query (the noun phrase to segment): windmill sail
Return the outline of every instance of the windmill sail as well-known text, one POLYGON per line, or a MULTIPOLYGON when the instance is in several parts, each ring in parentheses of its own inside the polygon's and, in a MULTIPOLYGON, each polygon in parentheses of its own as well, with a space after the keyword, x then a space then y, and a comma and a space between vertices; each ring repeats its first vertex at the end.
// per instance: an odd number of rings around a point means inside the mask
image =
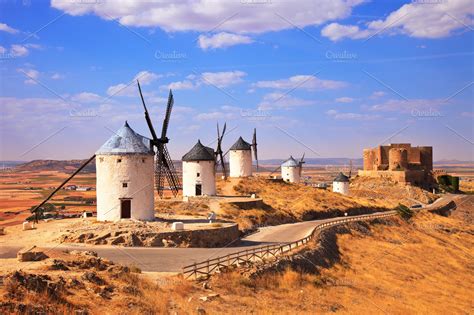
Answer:
POLYGON ((259 167, 258 161, 257 146, 257 141, 256 132, 256 128, 254 128, 254 130, 252 142, 252 146, 255 160, 256 160, 256 169, 258 173, 259 167))
POLYGON ((165 116, 163 122, 161 136, 162 137, 158 138, 155 131, 144 100, 139 82, 137 81, 140 95, 145 112, 145 117, 152 136, 152 140, 151 142, 152 146, 156 148, 155 163, 155 185, 161 199, 164 196, 165 182, 167 182, 170 189, 175 197, 176 197, 181 187, 181 184, 168 150, 166 145, 169 141, 167 134, 172 109, 174 102, 174 98, 171 90, 170 89, 165 116))
POLYGON ((95 158, 95 154, 87 160, 74 172, 64 181, 52 192, 38 205, 30 212, 34 213, 38 213, 38 212, 44 204, 54 196, 61 188, 75 176, 86 166, 95 158))
POLYGON ((222 168, 224 180, 225 179, 227 178, 227 176, 224 157, 222 149, 222 140, 225 134, 226 128, 226 123, 225 123, 222 131, 222 135, 220 132, 219 125, 217 122, 217 137, 218 135, 217 142, 217 147, 215 153, 215 162, 216 168, 219 163, 218 164, 218 159, 220 159, 220 163, 222 168))

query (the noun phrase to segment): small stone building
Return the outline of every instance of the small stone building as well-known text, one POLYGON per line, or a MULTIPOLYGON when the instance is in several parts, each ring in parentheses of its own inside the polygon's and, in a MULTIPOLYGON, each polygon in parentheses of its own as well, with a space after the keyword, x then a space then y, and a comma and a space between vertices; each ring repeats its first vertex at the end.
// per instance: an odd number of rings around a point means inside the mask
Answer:
POLYGON ((301 169, 302 165, 298 162, 291 156, 290 157, 290 158, 281 164, 281 173, 282 179, 286 182, 295 183, 299 183, 300 181, 301 173, 301 169))
POLYGON ((349 193, 349 177, 345 176, 342 172, 340 172, 333 181, 333 192, 340 193, 344 195, 348 195, 349 193))
POLYGON ((154 220, 154 152, 151 147, 150 139, 140 135, 131 129, 127 122, 108 140, 102 145, 96 153, 97 209, 97 221, 116 221, 122 219, 131 219, 149 221, 154 220))
POLYGON ((251 145, 245 141, 240 136, 236 143, 232 146, 231 146, 229 154, 230 177, 238 178, 239 177, 247 177, 252 176, 252 164, 251 145))
POLYGON ((216 181, 215 160, 214 149, 205 146, 198 140, 197 144, 187 153, 182 157, 183 169, 183 197, 206 196, 216 195, 216 181))

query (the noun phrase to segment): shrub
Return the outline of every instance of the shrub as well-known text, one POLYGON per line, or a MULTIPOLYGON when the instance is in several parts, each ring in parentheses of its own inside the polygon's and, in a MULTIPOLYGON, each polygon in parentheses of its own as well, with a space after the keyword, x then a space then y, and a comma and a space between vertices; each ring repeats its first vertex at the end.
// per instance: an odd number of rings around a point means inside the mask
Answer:
POLYGON ((400 217, 406 220, 407 220, 411 219, 414 215, 414 211, 408 207, 402 204, 399 204, 395 209, 400 217))

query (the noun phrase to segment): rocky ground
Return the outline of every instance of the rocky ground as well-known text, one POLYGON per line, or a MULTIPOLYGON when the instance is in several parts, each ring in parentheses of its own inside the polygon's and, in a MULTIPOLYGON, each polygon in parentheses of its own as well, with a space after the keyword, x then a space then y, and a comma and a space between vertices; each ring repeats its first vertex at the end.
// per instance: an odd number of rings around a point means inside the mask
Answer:
POLYGON ((239 237, 238 227, 234 224, 222 222, 209 224, 208 221, 196 220, 197 222, 185 224, 185 230, 179 231, 175 231, 171 230, 171 223, 159 222, 141 222, 135 221, 112 223, 99 223, 92 221, 80 222, 66 230, 64 234, 57 239, 59 243, 67 242, 76 243, 83 243, 97 245, 113 245, 132 246, 155 247, 215 247, 222 246, 230 242, 239 237))

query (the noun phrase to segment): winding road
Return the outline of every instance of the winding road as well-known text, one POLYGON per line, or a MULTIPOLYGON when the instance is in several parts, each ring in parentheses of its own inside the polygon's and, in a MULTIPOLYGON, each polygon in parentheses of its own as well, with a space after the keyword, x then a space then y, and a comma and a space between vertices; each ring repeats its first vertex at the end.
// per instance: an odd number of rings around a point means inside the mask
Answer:
MULTIPOLYGON (((340 218, 329 218, 331 219, 318 220, 264 227, 260 228, 259 231, 231 244, 226 247, 220 248, 160 248, 128 247, 104 245, 61 244, 54 249, 85 250, 93 250, 100 256, 121 264, 138 266, 142 271, 149 272, 179 272, 183 266, 247 249, 263 245, 296 241, 310 234, 313 229, 319 224, 336 220, 340 218)), ((465 197, 457 195, 448 195, 439 199, 435 203, 422 208, 428 210, 440 204, 444 204, 452 200, 458 201, 465 197)), ((0 249, 0 258, 14 258, 20 247, 12 246, 6 246, 0 249)), ((370 214, 353 217, 361 217, 372 216, 370 214)))

